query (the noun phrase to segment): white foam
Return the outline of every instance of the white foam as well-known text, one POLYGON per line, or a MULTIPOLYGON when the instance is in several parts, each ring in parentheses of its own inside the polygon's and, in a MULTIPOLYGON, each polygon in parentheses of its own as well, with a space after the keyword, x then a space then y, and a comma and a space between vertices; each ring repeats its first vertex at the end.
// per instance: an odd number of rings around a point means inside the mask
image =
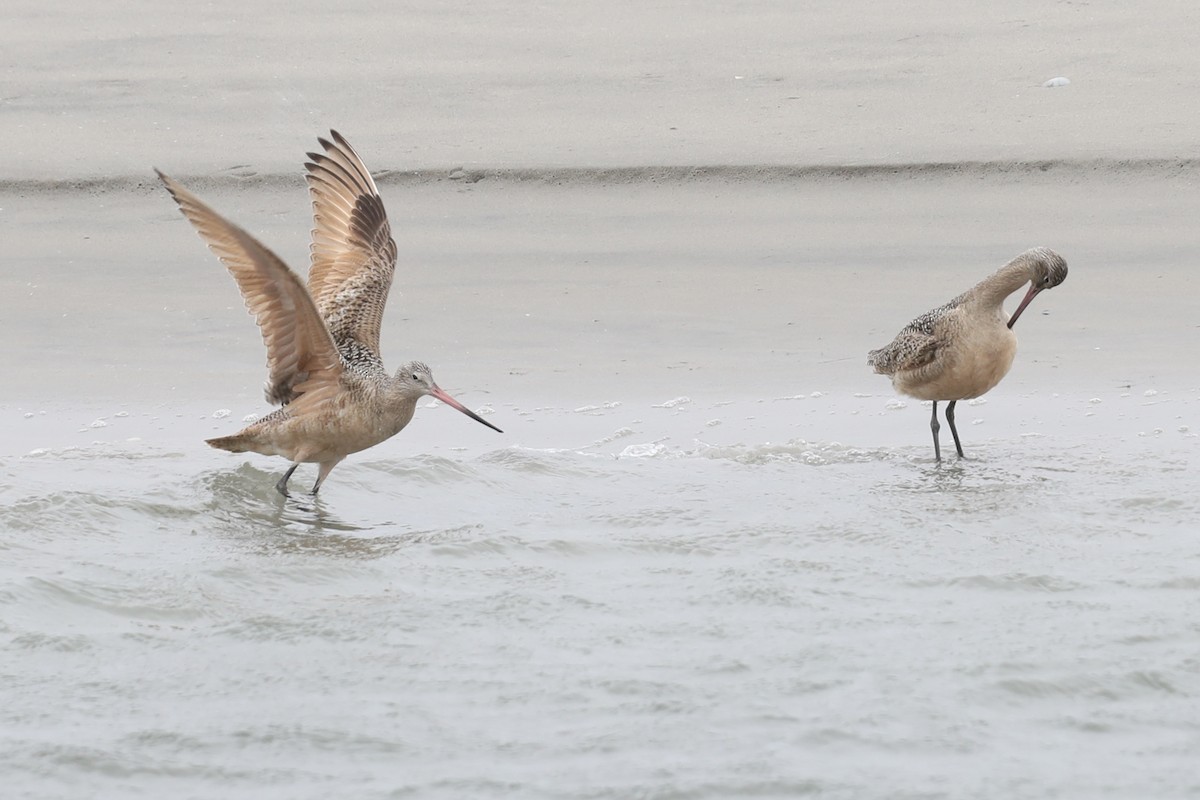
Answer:
POLYGON ((617 458, 644 458, 657 456, 665 451, 665 446, 656 442, 642 444, 630 445, 623 449, 617 458))
POLYGON ((586 413, 599 411, 616 408, 622 404, 618 401, 611 401, 598 405, 587 405, 574 409, 574 413, 586 413))

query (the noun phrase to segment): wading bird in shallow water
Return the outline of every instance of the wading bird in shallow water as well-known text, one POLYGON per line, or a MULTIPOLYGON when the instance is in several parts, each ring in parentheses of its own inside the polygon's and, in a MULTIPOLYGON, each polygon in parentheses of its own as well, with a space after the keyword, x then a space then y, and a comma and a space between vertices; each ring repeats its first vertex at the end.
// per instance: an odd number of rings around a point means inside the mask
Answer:
POLYGON ((269 375, 264 389, 267 401, 280 407, 234 435, 206 440, 213 448, 283 456, 293 463, 275 486, 286 497, 288 481, 300 463, 317 463, 320 469, 311 493, 315 495, 331 470, 349 454, 372 447, 399 432, 411 421, 419 398, 430 395, 498 432, 502 431, 458 402, 435 383, 430 368, 421 362, 407 362, 391 377, 384 368, 379 349, 380 326, 397 256, 385 210, 372 177, 355 151, 338 132, 331 130, 332 142, 319 138, 324 153, 307 153, 306 174, 314 215, 308 288, 287 265, 246 231, 230 223, 165 174, 155 170, 186 217, 235 278, 249 311, 256 317, 266 346, 269 375))
POLYGON ((964 455, 955 425, 954 411, 957 400, 979 397, 997 385, 1009 370, 1015 356, 1017 340, 1011 328, 1038 292, 1061 285, 1067 275, 1067 263, 1061 256, 1047 247, 1029 249, 971 289, 947 303, 915 319, 899 333, 892 343, 868 354, 868 361, 876 373, 890 376, 897 392, 933 402, 931 426, 936 460, 941 461, 937 407, 938 400, 949 401, 945 414, 960 458, 964 455), (1005 322, 1003 300, 1029 282, 1029 289, 1011 317, 1005 322))

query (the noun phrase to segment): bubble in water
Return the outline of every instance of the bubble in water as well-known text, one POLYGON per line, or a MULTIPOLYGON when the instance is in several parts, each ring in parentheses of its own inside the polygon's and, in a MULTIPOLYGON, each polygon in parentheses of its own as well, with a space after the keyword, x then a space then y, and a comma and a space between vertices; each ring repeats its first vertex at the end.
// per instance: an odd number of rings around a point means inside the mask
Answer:
POLYGON ((1067 77, 1059 76, 1060 77, 1055 77, 1048 80, 1043 83, 1043 87, 1048 88, 1052 88, 1063 87, 1069 85, 1070 81, 1067 77))
POLYGON ((217 409, 211 416, 215 419, 222 419, 229 416, 232 412, 228 409, 217 409))
POLYGON ((660 404, 651 405, 655 408, 672 408, 692 402, 691 401, 690 397, 685 396, 681 396, 660 404))

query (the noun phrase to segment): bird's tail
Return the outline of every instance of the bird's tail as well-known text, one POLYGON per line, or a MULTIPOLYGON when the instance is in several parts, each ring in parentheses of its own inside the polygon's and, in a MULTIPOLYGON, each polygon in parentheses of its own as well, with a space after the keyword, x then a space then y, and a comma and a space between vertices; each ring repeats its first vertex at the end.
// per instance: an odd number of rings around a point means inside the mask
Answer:
POLYGON ((892 374, 886 363, 886 354, 887 348, 880 348, 882 349, 873 350, 868 353, 867 364, 871 366, 876 374, 892 374))
POLYGON ((247 445, 246 438, 240 434, 215 438, 205 440, 211 447, 237 453, 247 452, 249 448, 247 445))

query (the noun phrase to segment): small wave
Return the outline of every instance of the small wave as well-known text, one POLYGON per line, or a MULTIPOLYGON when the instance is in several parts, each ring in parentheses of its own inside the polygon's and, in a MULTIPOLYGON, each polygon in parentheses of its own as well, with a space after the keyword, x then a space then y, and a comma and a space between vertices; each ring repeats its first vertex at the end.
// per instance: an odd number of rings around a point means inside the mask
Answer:
POLYGON ((1156 694, 1179 695, 1180 691, 1174 683, 1158 672, 1138 670, 1122 674, 1071 677, 1057 680, 1030 679, 1007 679, 996 682, 994 686, 1000 692, 1025 698, 1042 699, 1053 697, 1077 697, 1116 700, 1149 693, 1156 694))
POLYGON ((193 515, 195 510, 181 507, 172 498, 152 499, 145 490, 138 496, 97 491, 53 491, 27 496, 0 506, 0 529, 56 536, 69 532, 78 534, 97 533, 107 536, 116 535, 127 525, 144 525, 147 520, 175 520, 193 515))
POLYGON ((973 589, 1004 591, 1069 592, 1085 588, 1082 584, 1049 575, 1014 573, 999 575, 973 575, 934 580, 912 581, 907 584, 919 588, 942 587, 952 586, 973 589))
POLYGON ((177 623, 203 619, 207 615, 203 608, 182 603, 172 586, 153 587, 144 585, 135 590, 116 585, 103 585, 94 580, 85 582, 61 578, 31 577, 9 590, 18 601, 23 599, 37 606, 65 606, 97 612, 125 619, 159 623, 166 622, 177 623))
POLYGON ((896 457, 888 451, 847 446, 837 442, 822 443, 803 440, 795 440, 781 444, 703 446, 683 453, 684 457, 698 457, 716 460, 726 460, 744 464, 796 463, 810 466, 867 463, 891 460, 896 457))
POLYGON ((479 472, 468 462, 434 455, 424 454, 400 460, 368 461, 354 465, 359 469, 364 469, 398 478, 408 484, 437 485, 455 484, 480 479, 479 472))
POLYGON ((28 459, 71 461, 138 461, 172 459, 178 460, 187 458, 187 454, 176 451, 165 451, 146 446, 139 446, 136 441, 118 443, 104 442, 95 442, 89 445, 74 445, 58 448, 35 448, 21 458, 28 459))
POLYGON ((607 461, 608 457, 569 449, 538 449, 513 446, 492 452, 480 457, 480 461, 485 464, 502 468, 507 471, 526 474, 570 478, 593 478, 603 473, 597 462, 607 461))
MULTIPOLYGON (((95 641, 87 636, 77 634, 71 635, 58 635, 40 632, 32 632, 15 636, 10 643, 13 648, 28 650, 46 650, 54 652, 65 653, 83 652, 96 649, 97 645, 95 641)), ((13 599, 13 595, 10 591, 4 600, 9 601, 13 599)))

